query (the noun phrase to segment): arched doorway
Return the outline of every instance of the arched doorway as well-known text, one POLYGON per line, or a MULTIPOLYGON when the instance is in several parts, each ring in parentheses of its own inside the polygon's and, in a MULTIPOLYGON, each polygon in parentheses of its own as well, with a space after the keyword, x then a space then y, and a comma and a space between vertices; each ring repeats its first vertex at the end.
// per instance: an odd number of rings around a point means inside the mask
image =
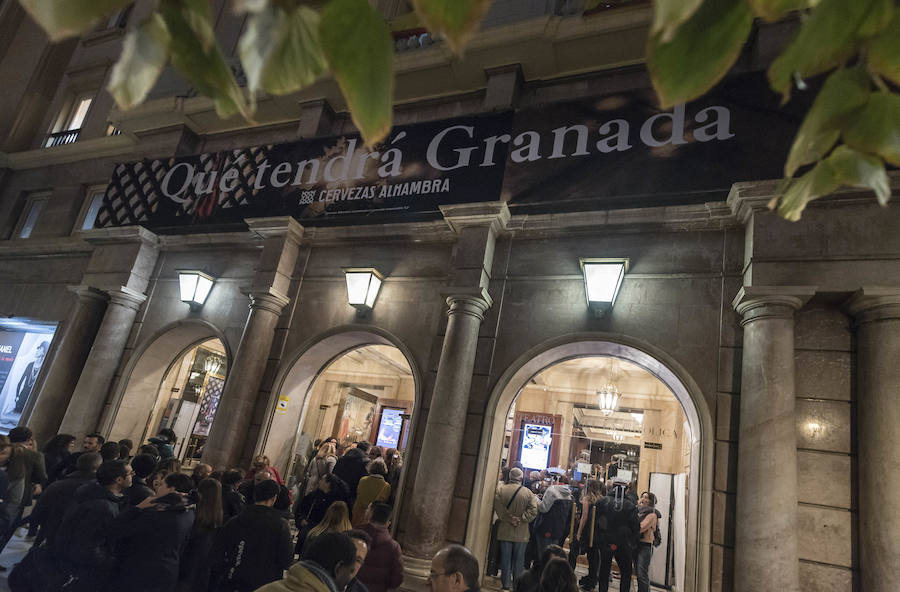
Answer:
MULTIPOLYGON (((412 433, 419 411, 420 375, 411 355, 399 341, 380 329, 339 329, 307 342, 278 375, 266 433, 256 452, 266 454, 274 466, 301 481, 315 441, 334 436, 343 447, 361 439, 384 448, 394 448, 403 451, 412 439, 412 433)), ((395 497, 395 504, 399 503, 399 492, 395 497)))
POLYGON ((179 322, 159 332, 135 353, 127 367, 127 378, 115 394, 115 403, 103 424, 110 440, 129 438, 138 446, 163 428, 172 428, 178 437, 175 446, 176 456, 188 465, 198 460, 217 408, 229 366, 230 357, 225 341, 214 327, 202 321, 179 322))
MULTIPOLYGON (((483 427, 473 500, 467 527, 466 544, 482 558, 486 557, 489 542, 493 500, 499 463, 506 446, 515 447, 519 443, 506 442, 510 414, 514 425, 517 419, 513 404, 520 395, 543 388, 531 381, 545 372, 568 361, 575 369, 580 364, 587 367, 601 366, 627 368, 633 373, 646 375, 646 382, 655 381, 675 399, 680 407, 685 426, 679 446, 690 469, 685 475, 686 495, 683 520, 684 552, 682 581, 675 589, 682 591, 700 591, 708 588, 711 515, 713 443, 711 413, 696 384, 677 362, 653 346, 624 336, 605 334, 584 334, 558 338, 534 348, 520 357, 501 377, 491 394, 483 427)), ((589 445, 586 463, 601 455, 589 445)), ((624 416, 620 423, 630 431, 636 431, 636 425, 627 426, 624 416)), ((604 452, 616 453, 611 442, 604 452)), ((586 404, 582 412, 591 413, 586 404)), ((647 467, 644 474, 655 471, 647 467)), ((587 418, 586 424, 596 423, 587 418)))

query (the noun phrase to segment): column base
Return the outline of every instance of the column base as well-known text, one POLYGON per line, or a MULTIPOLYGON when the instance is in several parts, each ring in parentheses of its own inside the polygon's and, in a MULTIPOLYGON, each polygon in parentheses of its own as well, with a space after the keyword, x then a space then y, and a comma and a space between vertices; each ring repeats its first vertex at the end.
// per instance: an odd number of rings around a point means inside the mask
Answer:
POLYGON ((430 590, 427 581, 431 566, 431 560, 413 557, 403 554, 404 581, 399 590, 414 592, 425 592, 430 590))

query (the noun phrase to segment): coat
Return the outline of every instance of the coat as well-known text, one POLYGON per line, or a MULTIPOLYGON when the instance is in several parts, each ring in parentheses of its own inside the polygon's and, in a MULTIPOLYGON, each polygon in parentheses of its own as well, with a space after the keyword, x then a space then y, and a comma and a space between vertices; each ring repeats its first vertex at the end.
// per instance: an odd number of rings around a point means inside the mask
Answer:
POLYGON ((19 457, 11 461, 8 469, 10 481, 24 480, 24 487, 20 500, 10 500, 11 503, 18 501, 17 508, 23 508, 32 505, 32 485, 37 484, 44 485, 47 480, 46 468, 43 454, 19 444, 13 444, 13 455, 19 457))
POLYGON ((81 486, 96 482, 96 473, 75 471, 66 477, 51 484, 37 500, 31 515, 31 525, 36 524, 40 526, 40 540, 46 540, 52 543, 57 531, 62 523, 69 507, 75 503, 74 494, 81 486))
POLYGON ((386 502, 390 499, 391 487, 381 475, 370 475, 361 479, 358 484, 357 493, 352 510, 352 516, 351 521, 354 526, 358 526, 366 522, 365 513, 370 503, 377 502, 386 502))
POLYGON ((194 510, 186 506, 180 494, 174 493, 155 500, 153 507, 145 509, 129 508, 122 513, 111 529, 110 534, 115 540, 116 564, 108 588, 109 592, 125 590, 132 592, 169 592, 175 589, 178 580, 180 556, 194 523, 194 510))
POLYGON ((348 503, 349 492, 347 487, 340 479, 335 479, 328 494, 316 489, 302 498, 295 511, 295 522, 298 528, 307 530, 317 525, 323 518, 329 506, 336 501, 341 501, 348 503), (306 521, 306 526, 301 524, 306 521))
POLYGON ((232 518, 240 514, 243 509, 248 502, 242 494, 237 491, 234 487, 223 485, 222 489, 223 523, 227 523, 232 518))
POLYGON ((292 566, 284 578, 261 587, 255 592, 338 592, 330 575, 314 562, 299 561, 292 566))
POLYGON ((145 479, 134 477, 133 480, 132 486, 124 490, 123 493, 127 500, 129 505, 135 506, 143 502, 146 498, 155 496, 155 493, 151 487, 147 484, 145 479))
POLYGON ((623 546, 624 545, 633 545, 637 543, 640 530, 640 524, 638 519, 636 506, 626 499, 622 500, 622 507, 616 511, 614 493, 597 501, 596 525, 597 533, 594 540, 594 544, 623 546))
POLYGON ((181 555, 179 566, 179 578, 178 591, 183 592, 207 592, 209 588, 210 575, 211 571, 209 557, 218 528, 197 525, 196 518, 181 555))
POLYGON ((337 462, 337 458, 333 455, 321 458, 315 456, 310 462, 307 469, 307 483, 304 495, 314 492, 318 486, 319 478, 332 472, 337 462))
POLYGON ((386 525, 379 525, 367 523, 358 528, 370 535, 371 541, 364 563, 360 568, 357 577, 371 592, 386 592, 400 587, 403 582, 403 570, 402 551, 400 545, 392 538, 386 525))
POLYGON ((53 554, 67 567, 78 573, 105 571, 111 565, 113 545, 109 532, 120 511, 124 504, 124 499, 114 494, 95 481, 78 487, 74 495, 74 502, 67 510, 51 547, 53 554))
POLYGON ((520 483, 513 482, 505 484, 499 486, 495 495, 494 504, 494 510, 500 520, 498 528, 497 539, 501 541, 526 542, 530 539, 529 524, 537 515, 537 509, 538 505, 536 496, 526 487, 522 487, 520 483), (513 517, 519 518, 518 526, 513 524, 513 517))
POLYGON ((290 529, 287 522, 278 511, 268 507, 254 504, 246 507, 239 516, 235 517, 220 529, 215 538, 210 556, 210 562, 212 571, 210 590, 225 591, 251 592, 266 584, 280 579, 292 560, 294 548, 290 529))
POLYGON ((538 516, 533 529, 533 533, 536 539, 545 539, 555 544, 560 543, 568 535, 573 524, 573 513, 574 503, 570 488, 565 485, 554 485, 547 490, 538 506, 538 516))
POLYGON ((357 497, 357 488, 359 483, 362 478, 368 475, 367 467, 368 463, 368 458, 362 450, 355 448, 351 448, 337 461, 332 472, 343 480, 349 488, 351 501, 357 497))

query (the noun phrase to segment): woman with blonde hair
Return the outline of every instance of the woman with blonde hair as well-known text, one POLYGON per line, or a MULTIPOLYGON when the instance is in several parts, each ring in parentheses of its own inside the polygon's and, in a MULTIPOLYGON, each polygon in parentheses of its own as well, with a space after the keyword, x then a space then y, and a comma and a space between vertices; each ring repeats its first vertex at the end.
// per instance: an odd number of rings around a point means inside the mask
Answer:
POLYGON ((255 456, 250 468, 245 477, 245 482, 252 481, 255 474, 262 471, 268 471, 272 476, 273 480, 277 482, 280 485, 285 485, 285 483, 277 468, 271 465, 269 457, 263 454, 255 456))
POLYGON ((356 500, 353 506, 352 523, 354 527, 364 524, 366 520, 366 510, 371 503, 378 502, 387 502, 390 498, 392 487, 386 480, 387 474, 387 468, 383 459, 377 458, 369 462, 367 467, 368 475, 359 481, 356 500))
POLYGON ((349 510, 347 504, 342 501, 336 501, 330 505, 321 521, 308 532, 304 546, 304 550, 308 547, 309 541, 325 532, 343 532, 353 529, 349 519, 349 510))
POLYGON ((307 484, 303 494, 305 496, 317 489, 319 480, 322 476, 332 473, 334 467, 337 462, 335 442, 327 441, 321 444, 318 449, 316 455, 309 464, 307 471, 307 484))

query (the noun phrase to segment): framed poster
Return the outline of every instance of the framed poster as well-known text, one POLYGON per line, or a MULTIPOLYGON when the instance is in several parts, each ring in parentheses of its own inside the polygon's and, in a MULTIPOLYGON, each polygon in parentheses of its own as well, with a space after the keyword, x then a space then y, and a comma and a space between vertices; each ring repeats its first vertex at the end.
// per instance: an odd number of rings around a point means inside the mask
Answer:
POLYGON ((386 408, 382 408, 375 444, 383 448, 392 448, 396 449, 400 448, 401 437, 403 429, 403 417, 406 413, 406 409, 386 408))
POLYGON ((353 387, 344 387, 344 393, 342 394, 333 432, 341 444, 346 445, 356 441, 365 440, 369 435, 373 426, 376 407, 378 398, 374 395, 353 387))
POLYGON ((5 433, 19 424, 20 418, 31 396, 36 393, 37 382, 56 330, 56 325, 45 325, 20 321, 16 321, 22 328, 4 328, 0 325, 0 432, 5 433))
POLYGON ((523 430, 522 443, 520 454, 520 462, 527 468, 537 470, 545 470, 548 466, 552 439, 551 426, 545 425, 526 423, 523 430))

